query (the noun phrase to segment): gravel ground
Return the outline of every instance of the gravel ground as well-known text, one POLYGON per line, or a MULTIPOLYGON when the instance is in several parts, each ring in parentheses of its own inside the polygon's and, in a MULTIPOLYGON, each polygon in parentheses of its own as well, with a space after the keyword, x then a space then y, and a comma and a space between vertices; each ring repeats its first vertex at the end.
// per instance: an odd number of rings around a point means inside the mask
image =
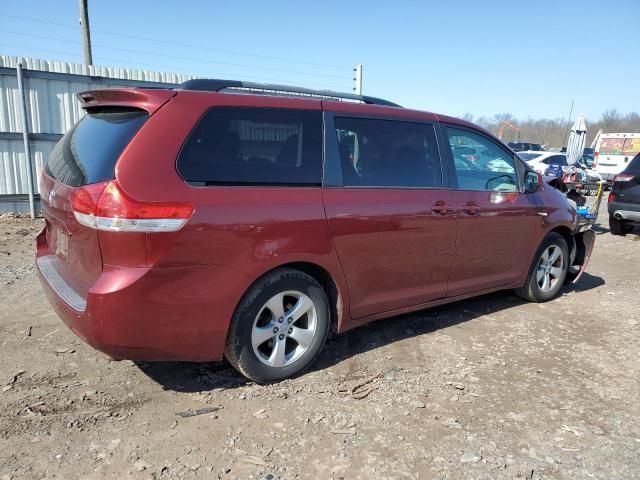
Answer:
POLYGON ((244 479, 547 479, 628 479, 640 477, 640 363, 638 359, 640 324, 640 236, 614 237, 601 225, 589 271, 576 287, 566 288, 560 298, 545 304, 528 304, 508 291, 374 323, 330 340, 316 368, 299 378, 266 387, 246 382, 226 364, 160 364, 111 361, 76 338, 53 313, 41 290, 33 268, 33 240, 43 221, 4 216, 0 222, 0 480, 29 478, 244 479))

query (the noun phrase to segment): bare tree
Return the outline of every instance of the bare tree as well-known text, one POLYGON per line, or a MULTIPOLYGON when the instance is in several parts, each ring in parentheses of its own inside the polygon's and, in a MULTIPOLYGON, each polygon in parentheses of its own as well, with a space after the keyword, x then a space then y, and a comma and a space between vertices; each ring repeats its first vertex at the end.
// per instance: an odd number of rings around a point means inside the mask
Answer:
POLYGON ((474 116, 472 113, 468 112, 462 116, 462 119, 469 122, 473 122, 474 120, 474 116))
MULTIPOLYGON (((489 117, 482 116, 475 118, 475 123, 497 135, 501 122, 506 121, 520 128, 520 132, 505 128, 503 141, 508 142, 515 141, 519 139, 523 141, 544 144, 552 148, 560 148, 565 146, 568 120, 564 118, 548 119, 538 119, 528 118, 521 121, 508 113, 502 113, 489 117)), ((640 132, 640 113, 632 112, 625 115, 620 114, 616 109, 610 109, 605 111, 597 121, 587 120, 588 134, 587 145, 591 143, 598 130, 602 128, 605 133, 622 132, 640 132)), ((471 113, 467 113, 462 117, 466 120, 473 121, 474 117, 471 113)))

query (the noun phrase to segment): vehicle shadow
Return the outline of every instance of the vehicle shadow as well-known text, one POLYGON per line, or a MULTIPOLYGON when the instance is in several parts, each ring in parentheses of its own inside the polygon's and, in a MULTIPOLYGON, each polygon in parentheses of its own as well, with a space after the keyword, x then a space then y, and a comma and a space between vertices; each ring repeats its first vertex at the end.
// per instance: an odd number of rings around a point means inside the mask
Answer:
MULTIPOLYGON (((596 233, 596 235, 610 234, 610 229, 608 226, 601 224, 597 224, 592 226, 592 230, 596 233)), ((628 235, 640 235, 640 225, 637 225, 633 227, 632 231, 629 232, 628 235)))
POLYGON ((563 288, 562 292, 566 293, 571 292, 583 292, 588 291, 603 285, 607 282, 601 277, 593 275, 585 271, 580 278, 575 284, 568 285, 563 288))
POLYGON ((602 224, 595 224, 590 228, 597 234, 595 235, 600 235, 605 234, 610 232, 610 229, 602 224))
MULTIPOLYGON (((322 370, 333 366, 349 358, 408 338, 427 334, 485 316, 490 316, 500 311, 521 305, 527 302, 510 291, 503 291, 465 300, 447 305, 431 308, 370 323, 331 338, 326 343, 322 354, 312 367, 311 371, 322 370)), ((211 363, 171 362, 135 362, 139 369, 152 380, 163 386, 164 390, 192 393, 216 393, 223 390, 237 388, 250 383, 230 366, 226 361, 211 363)), ((577 284, 563 287, 562 293, 585 292, 605 284, 604 279, 585 272, 577 284)))
MULTIPOLYGON (((473 298, 442 306, 411 313, 367 324, 337 336, 328 341, 323 353, 312 369, 317 370, 327 368, 358 354, 409 338, 427 334, 473 320, 483 316, 491 316, 504 310, 528 303, 510 291, 503 291, 473 298)), ((604 279, 585 272, 577 284, 566 286, 561 290, 563 294, 574 292, 585 292, 605 284, 604 279)))

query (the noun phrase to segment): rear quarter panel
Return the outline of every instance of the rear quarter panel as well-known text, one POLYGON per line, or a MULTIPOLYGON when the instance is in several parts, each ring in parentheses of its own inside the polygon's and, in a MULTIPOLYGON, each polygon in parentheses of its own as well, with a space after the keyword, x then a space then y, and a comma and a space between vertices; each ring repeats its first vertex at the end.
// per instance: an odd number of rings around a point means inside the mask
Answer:
POLYGON ((321 188, 216 186, 196 187, 188 185, 177 173, 176 161, 183 143, 201 116, 210 108, 217 106, 244 106, 274 108, 322 109, 319 101, 196 92, 181 92, 155 113, 124 153, 116 167, 116 178, 125 192, 140 201, 189 202, 194 206, 194 214, 186 226, 178 232, 170 233, 147 234, 147 264, 154 267, 175 267, 189 265, 220 265, 246 275, 247 281, 237 287, 237 297, 228 299, 235 305, 254 279, 279 266, 294 262, 308 262, 320 266, 331 275, 336 284, 343 304, 348 305, 348 294, 329 231, 323 205, 321 188))

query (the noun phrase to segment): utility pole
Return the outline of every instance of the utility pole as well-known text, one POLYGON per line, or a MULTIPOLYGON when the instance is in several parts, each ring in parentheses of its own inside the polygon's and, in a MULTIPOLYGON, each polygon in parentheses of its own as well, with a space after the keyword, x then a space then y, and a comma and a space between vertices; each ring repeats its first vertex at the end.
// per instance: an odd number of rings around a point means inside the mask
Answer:
POLYGON ((361 95, 362 93, 362 64, 357 64, 353 70, 355 75, 354 79, 355 83, 354 90, 357 95, 361 95))
POLYGON ((88 0, 79 0, 80 14, 80 22, 82 33, 83 39, 84 65, 93 65, 91 48, 90 31, 88 12, 88 0))

